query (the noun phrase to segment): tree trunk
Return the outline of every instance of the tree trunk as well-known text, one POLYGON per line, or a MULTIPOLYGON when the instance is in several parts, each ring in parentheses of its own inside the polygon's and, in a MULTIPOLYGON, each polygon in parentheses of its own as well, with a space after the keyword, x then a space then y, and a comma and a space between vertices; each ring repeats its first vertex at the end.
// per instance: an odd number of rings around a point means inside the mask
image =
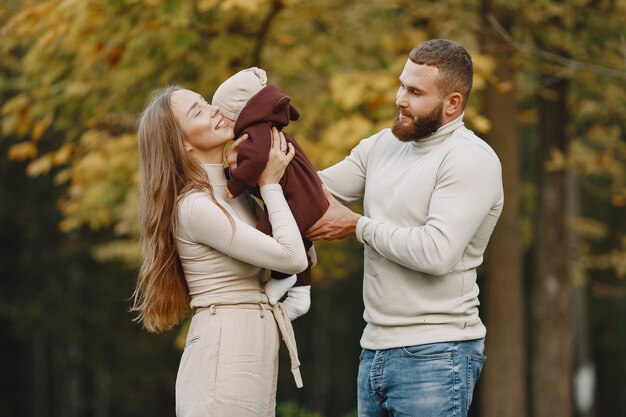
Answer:
MULTIPOLYGON (((484 111, 493 124, 487 140, 499 157, 502 165, 505 202, 502 214, 490 240, 486 256, 486 278, 484 282, 485 320, 488 331, 486 341, 486 354, 488 358, 481 380, 480 415, 486 417, 525 417, 527 413, 526 345, 523 273, 523 258, 522 223, 520 211, 521 182, 520 173, 520 154, 516 122, 516 106, 513 85, 513 76, 510 59, 512 49, 503 42, 495 31, 484 33, 481 40, 483 52, 492 56, 495 61, 495 72, 492 79, 488 82, 484 97, 484 111)), ((510 12, 488 0, 484 0, 482 16, 493 15, 507 30, 510 26, 512 17, 510 12)), ((484 27, 490 27, 485 21, 484 27)))
MULTIPOLYGON (((593 362, 592 354, 587 301, 587 292, 584 266, 579 255, 579 249, 582 238, 574 231, 570 231, 570 259, 569 264, 572 286, 572 301, 573 355, 573 398, 575 406, 575 417, 592 417, 596 414, 594 408, 595 396, 595 366, 593 362)), ((568 206, 570 220, 580 215, 578 186, 576 173, 570 169, 567 180, 569 201, 568 206)))
POLYGON ((566 155, 569 141, 566 131, 568 81, 562 78, 539 98, 540 130, 539 134, 541 162, 540 167, 540 183, 535 240, 535 271, 532 281, 531 299, 532 365, 531 369, 532 409, 533 417, 570 417, 572 413, 572 396, 571 389, 573 352, 572 327, 572 297, 569 262, 569 251, 570 243, 567 226, 568 202, 567 170, 547 170, 544 165, 556 153, 566 155))
POLYGON ((330 319, 329 314, 332 310, 330 303, 331 294, 327 293, 325 296, 315 298, 317 304, 316 309, 315 319, 311 327, 312 333, 310 338, 313 348, 311 351, 313 359, 312 364, 326 364, 326 366, 315 366, 312 370, 314 383, 310 388, 309 403, 317 412, 324 412, 328 410, 328 406, 331 394, 327 388, 331 383, 331 371, 330 367, 332 363, 331 354, 331 342, 327 328, 327 324, 330 319), (323 319, 318 318, 323 317, 323 319))

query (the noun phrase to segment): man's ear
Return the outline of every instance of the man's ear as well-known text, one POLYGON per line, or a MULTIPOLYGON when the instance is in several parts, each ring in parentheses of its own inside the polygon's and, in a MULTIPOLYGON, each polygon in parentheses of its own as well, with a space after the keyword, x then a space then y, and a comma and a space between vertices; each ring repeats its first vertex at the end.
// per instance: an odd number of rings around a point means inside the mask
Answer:
POLYGON ((461 112, 462 111, 464 98, 461 94, 457 92, 452 92, 447 98, 444 103, 444 111, 447 115, 451 116, 461 112))

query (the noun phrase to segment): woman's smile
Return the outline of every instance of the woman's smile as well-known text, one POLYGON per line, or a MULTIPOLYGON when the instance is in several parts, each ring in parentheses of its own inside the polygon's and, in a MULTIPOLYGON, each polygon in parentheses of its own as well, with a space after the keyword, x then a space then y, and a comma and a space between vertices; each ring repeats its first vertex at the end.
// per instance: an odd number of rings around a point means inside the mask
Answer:
POLYGON ((225 127, 228 125, 224 119, 223 115, 222 117, 221 115, 220 118, 218 122, 217 122, 215 126, 215 130, 217 130, 221 128, 225 127))

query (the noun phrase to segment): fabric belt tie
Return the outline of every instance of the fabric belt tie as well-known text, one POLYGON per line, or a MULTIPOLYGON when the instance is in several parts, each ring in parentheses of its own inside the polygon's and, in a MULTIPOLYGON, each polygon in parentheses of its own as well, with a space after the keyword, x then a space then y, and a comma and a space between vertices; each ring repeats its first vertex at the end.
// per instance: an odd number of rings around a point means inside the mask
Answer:
POLYGON ((261 317, 264 317, 264 312, 270 310, 278 326, 282 338, 288 350, 291 362, 291 370, 297 387, 302 389, 303 383, 299 367, 300 367, 295 336, 292 325, 284 308, 282 303, 271 305, 267 303, 243 303, 239 304, 216 304, 205 307, 199 307, 194 309, 194 314, 205 310, 209 310, 210 314, 215 314, 215 309, 246 309, 261 310, 261 317))

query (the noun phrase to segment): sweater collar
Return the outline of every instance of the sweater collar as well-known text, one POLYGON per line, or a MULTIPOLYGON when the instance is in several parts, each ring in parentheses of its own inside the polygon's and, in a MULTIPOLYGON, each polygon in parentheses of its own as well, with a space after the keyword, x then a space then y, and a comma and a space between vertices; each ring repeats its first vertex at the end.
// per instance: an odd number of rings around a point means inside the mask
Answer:
POLYGON ((202 167, 205 171, 210 182, 214 186, 222 186, 226 185, 226 179, 224 170, 224 166, 221 164, 214 164, 202 163, 202 167))
POLYGON ((430 136, 426 138, 416 141, 411 142, 412 146, 417 150, 424 151, 428 151, 432 149, 443 142, 447 138, 456 130, 460 127, 464 125, 463 120, 464 112, 460 116, 453 120, 442 126, 430 136))

